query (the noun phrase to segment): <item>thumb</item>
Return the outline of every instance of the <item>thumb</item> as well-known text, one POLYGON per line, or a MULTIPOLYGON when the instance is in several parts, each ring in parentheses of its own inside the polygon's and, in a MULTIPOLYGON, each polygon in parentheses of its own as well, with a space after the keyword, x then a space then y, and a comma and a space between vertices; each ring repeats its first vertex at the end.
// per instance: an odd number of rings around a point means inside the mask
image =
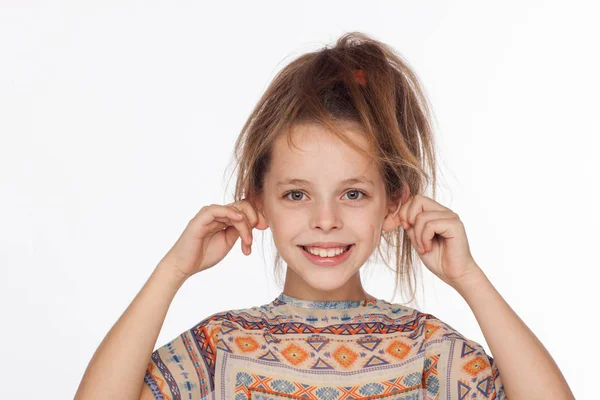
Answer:
POLYGON ((224 231, 225 237, 225 241, 229 251, 234 246, 240 236, 239 232, 234 226, 230 225, 224 231))

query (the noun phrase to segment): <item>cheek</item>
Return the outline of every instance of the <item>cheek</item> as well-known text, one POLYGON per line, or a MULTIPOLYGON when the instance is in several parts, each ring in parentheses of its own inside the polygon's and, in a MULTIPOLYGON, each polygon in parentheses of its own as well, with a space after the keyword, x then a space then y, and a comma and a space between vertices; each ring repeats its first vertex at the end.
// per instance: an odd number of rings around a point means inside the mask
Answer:
POLYGON ((293 236, 297 235, 303 225, 303 221, 305 221, 305 217, 291 212, 285 209, 270 209, 269 218, 270 229, 273 235, 288 239, 293 236))
POLYGON ((378 231, 371 223, 369 226, 370 232, 372 239, 373 242, 377 242, 379 234, 378 235, 378 231))

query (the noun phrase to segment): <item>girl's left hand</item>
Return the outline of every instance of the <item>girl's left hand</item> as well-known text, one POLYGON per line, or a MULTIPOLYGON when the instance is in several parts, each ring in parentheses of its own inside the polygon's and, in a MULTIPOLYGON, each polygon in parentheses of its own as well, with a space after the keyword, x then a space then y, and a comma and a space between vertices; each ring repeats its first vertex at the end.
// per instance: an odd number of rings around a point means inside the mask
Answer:
POLYGON ((425 196, 416 195, 409 198, 400 208, 398 212, 398 218, 409 236, 412 244, 418 252, 423 263, 429 270, 443 281, 453 287, 469 276, 480 271, 471 254, 464 226, 458 215, 451 210, 443 206, 432 199, 425 196), (425 249, 422 253, 420 249, 425 249))

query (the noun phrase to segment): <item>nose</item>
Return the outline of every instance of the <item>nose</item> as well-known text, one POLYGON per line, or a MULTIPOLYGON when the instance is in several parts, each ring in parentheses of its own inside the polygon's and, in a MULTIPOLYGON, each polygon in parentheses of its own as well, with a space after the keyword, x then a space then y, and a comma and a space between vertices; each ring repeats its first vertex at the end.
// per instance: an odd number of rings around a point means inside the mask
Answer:
POLYGON ((342 228, 343 225, 339 210, 334 202, 320 201, 322 202, 315 202, 311 210, 311 216, 310 225, 313 230, 318 228, 327 231, 337 228, 338 229, 342 228))

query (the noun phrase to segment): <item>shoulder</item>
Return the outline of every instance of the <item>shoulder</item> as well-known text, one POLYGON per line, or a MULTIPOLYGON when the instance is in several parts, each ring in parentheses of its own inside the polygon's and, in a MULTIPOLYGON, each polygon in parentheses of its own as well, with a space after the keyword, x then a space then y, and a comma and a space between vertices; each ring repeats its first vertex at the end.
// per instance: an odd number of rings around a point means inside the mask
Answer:
POLYGON ((492 356, 486 352, 482 345, 472 340, 464 338, 450 338, 446 341, 440 356, 441 385, 442 393, 448 393, 449 398, 463 398, 463 395, 469 393, 472 398, 495 398, 501 400, 506 399, 502 378, 496 362, 492 356))
POLYGON ((482 399, 495 398, 499 400, 507 399, 498 367, 492 355, 487 353, 483 346, 479 343, 466 337, 448 323, 429 313, 403 306, 399 306, 405 309, 404 315, 412 321, 417 329, 421 331, 428 358, 428 364, 431 368, 432 374, 428 378, 431 384, 439 388, 441 397, 451 399, 482 399))
POLYGON ((466 394, 474 399, 489 398, 506 399, 502 379, 498 368, 492 355, 487 353, 483 346, 479 343, 466 337, 447 323, 430 314, 416 311, 423 322, 423 328, 426 341, 439 343, 439 346, 434 346, 437 363, 437 377, 442 396, 451 399, 466 398, 466 394))
POLYGON ((423 337, 426 342, 437 342, 442 344, 443 351, 450 352, 457 352, 463 359, 468 356, 479 356, 485 353, 482 345, 475 341, 468 338, 448 323, 440 319, 433 314, 424 312, 408 307, 403 307, 410 312, 405 315, 410 315, 410 318, 414 320, 416 324, 421 327, 423 337))
POLYGON ((210 315, 198 322, 186 332, 194 337, 197 342, 206 342, 213 347, 217 347, 222 332, 227 332, 238 329, 241 327, 250 327, 259 322, 264 320, 265 306, 252 306, 246 308, 230 309, 217 312, 210 315))
POLYGON ((425 312, 400 304, 386 303, 386 307, 382 307, 385 313, 388 317, 394 318, 394 323, 405 326, 406 330, 418 329, 426 341, 445 342, 449 340, 461 340, 468 341, 468 339, 457 330, 450 325, 433 314, 425 312))
POLYGON ((206 317, 159 347, 153 352, 145 374, 144 380, 156 398, 187 398, 191 399, 206 398, 214 392, 214 379, 217 349, 219 345, 220 335, 223 323, 228 320, 230 311, 224 311, 215 313, 206 317))

